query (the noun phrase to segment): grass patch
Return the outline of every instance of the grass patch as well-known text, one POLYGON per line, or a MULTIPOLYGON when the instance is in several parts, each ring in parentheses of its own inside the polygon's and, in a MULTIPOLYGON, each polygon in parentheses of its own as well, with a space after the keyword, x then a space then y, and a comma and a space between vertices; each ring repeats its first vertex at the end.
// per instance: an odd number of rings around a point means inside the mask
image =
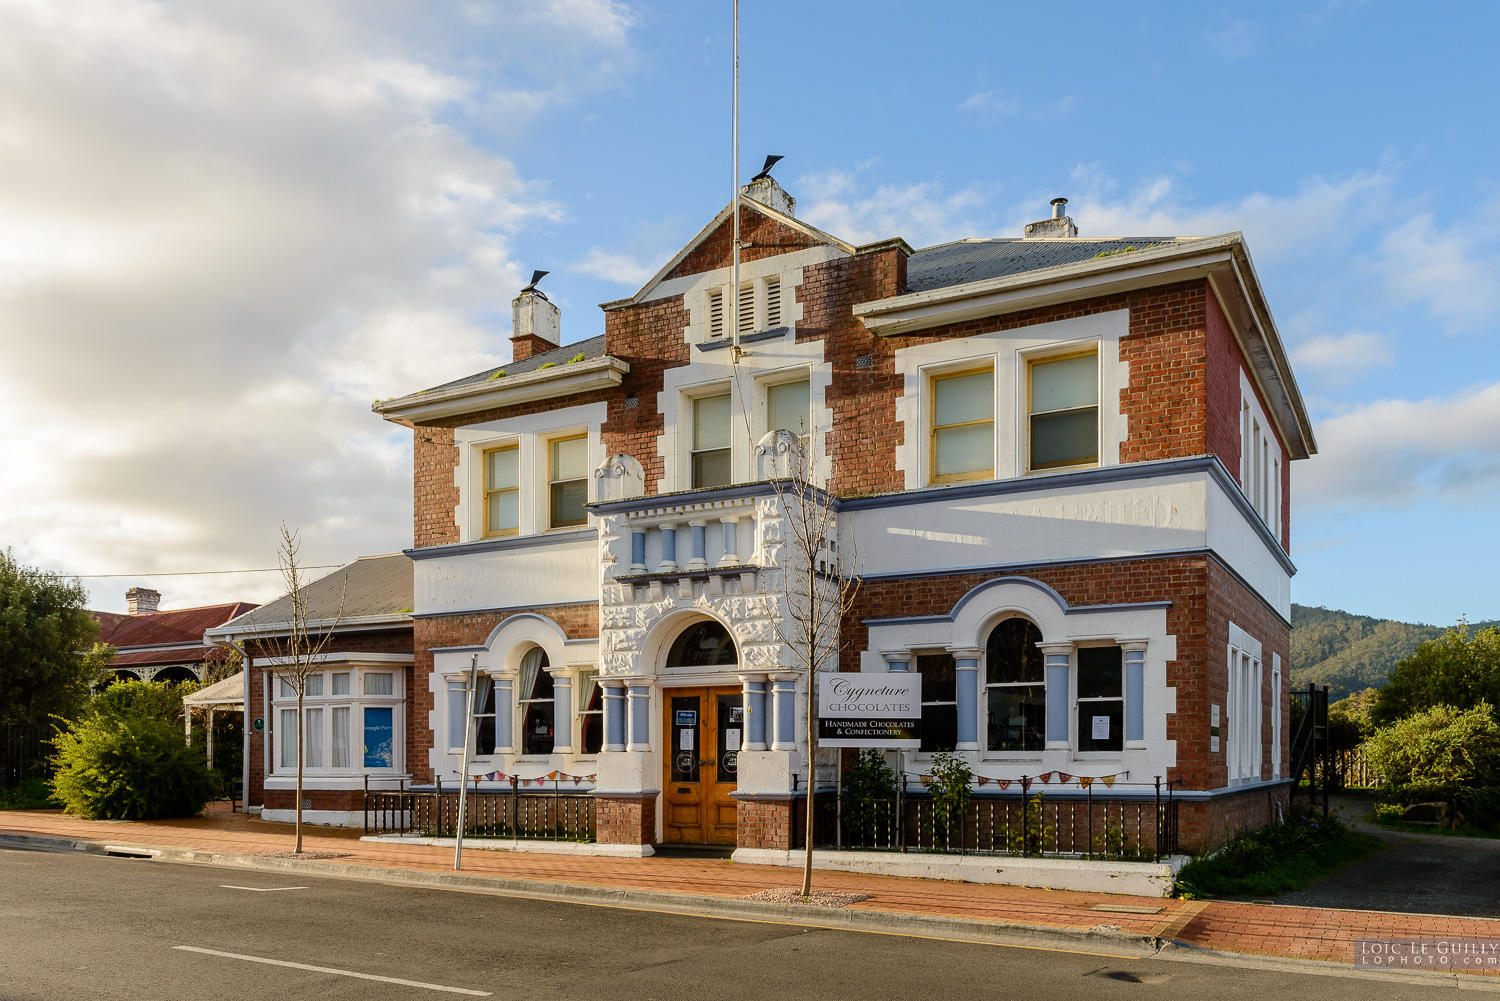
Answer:
POLYGON ((1263 897, 1301 889, 1342 866, 1366 856, 1381 844, 1377 838, 1351 831, 1335 817, 1293 817, 1281 822, 1240 834, 1213 854, 1190 861, 1178 874, 1177 894, 1184 899, 1245 895, 1263 897))
POLYGON ((8 788, 0 788, 0 810, 33 810, 57 808, 62 805, 52 798, 50 789, 44 778, 26 778, 16 785, 8 788))

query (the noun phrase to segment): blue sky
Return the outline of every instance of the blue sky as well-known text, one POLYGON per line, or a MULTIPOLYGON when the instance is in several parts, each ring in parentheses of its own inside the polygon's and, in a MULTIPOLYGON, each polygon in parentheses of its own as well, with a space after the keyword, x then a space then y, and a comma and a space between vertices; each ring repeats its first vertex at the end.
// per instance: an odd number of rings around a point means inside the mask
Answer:
MULTIPOLYGON (((509 298, 532 268, 544 268, 569 341, 602 331, 597 303, 627 295, 729 198, 729 16, 727 3, 248 4, 0 1, 0 414, 12 434, 0 464, 0 540, 26 561, 81 574, 272 567, 279 521, 302 527, 308 559, 324 564, 410 544, 409 434, 370 415, 369 402, 493 365, 508 355, 509 298)), ((802 218, 856 241, 901 235, 917 247, 966 236, 1015 235, 1063 194, 1084 236, 1245 233, 1314 418, 1323 454, 1294 468, 1294 600, 1435 623, 1500 617, 1489 567, 1500 563, 1500 367, 1493 341, 1500 314, 1500 197, 1491 52, 1500 12, 1487 4, 1450 5, 1437 14, 1398 3, 1055 5, 745 1, 742 17, 742 148, 746 177, 773 151, 802 218)), ((116 608, 130 583, 153 583, 167 607, 275 594, 274 574, 89 580, 95 607, 116 608)))

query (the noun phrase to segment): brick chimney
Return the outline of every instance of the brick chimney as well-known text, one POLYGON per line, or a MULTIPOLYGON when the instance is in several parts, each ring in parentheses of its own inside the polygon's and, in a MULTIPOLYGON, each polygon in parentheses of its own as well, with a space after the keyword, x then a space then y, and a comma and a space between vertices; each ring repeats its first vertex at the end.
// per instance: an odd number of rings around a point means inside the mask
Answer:
POLYGON ((517 362, 523 361, 537 354, 559 348, 560 336, 560 309, 536 290, 524 291, 512 301, 513 313, 513 334, 511 340, 513 347, 513 360, 517 362))
POLYGON ((788 216, 794 216, 796 202, 795 198, 785 191, 774 178, 767 176, 753 180, 741 188, 741 194, 788 216))
POLYGON ((158 612, 161 593, 153 589, 137 587, 133 587, 127 591, 125 596, 129 614, 133 616, 158 612))
POLYGON ((1077 238, 1078 230, 1072 219, 1065 214, 1068 199, 1059 197, 1052 200, 1053 212, 1052 218, 1027 224, 1023 232, 1024 238, 1077 238))

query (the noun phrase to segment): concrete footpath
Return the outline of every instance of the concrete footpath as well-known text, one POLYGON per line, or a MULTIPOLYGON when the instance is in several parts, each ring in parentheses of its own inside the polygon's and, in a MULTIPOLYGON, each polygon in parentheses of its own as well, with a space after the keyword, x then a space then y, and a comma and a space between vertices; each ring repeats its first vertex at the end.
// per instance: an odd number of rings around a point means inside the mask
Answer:
MULTIPOLYGON (((0 847, 36 846, 121 854, 150 852, 160 859, 467 889, 625 907, 1113 954, 1230 960, 1249 965, 1302 966, 1310 972, 1351 971, 1359 940, 1459 938, 1500 940, 1500 920, 1216 901, 1188 901, 826 871, 815 873, 815 889, 867 897, 839 909, 745 899, 768 890, 800 885, 800 873, 780 867, 738 864, 722 859, 620 858, 479 850, 465 852, 463 873, 453 873, 451 848, 361 841, 356 830, 304 828, 304 852, 321 854, 319 859, 285 858, 293 846, 291 827, 237 814, 216 813, 192 819, 148 822, 88 821, 49 811, 0 811, 0 847)), ((1500 969, 1471 974, 1433 973, 1429 977, 1500 989, 1500 969)))

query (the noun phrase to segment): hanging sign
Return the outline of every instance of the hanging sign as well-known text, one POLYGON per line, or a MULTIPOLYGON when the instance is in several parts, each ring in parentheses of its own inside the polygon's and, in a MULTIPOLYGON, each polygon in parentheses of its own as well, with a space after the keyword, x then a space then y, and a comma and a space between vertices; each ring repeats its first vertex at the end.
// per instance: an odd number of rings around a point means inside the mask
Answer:
POLYGON ((913 672, 862 672, 858 673, 826 673, 818 675, 818 744, 831 747, 918 749, 920 745, 921 703, 921 676, 913 672))

